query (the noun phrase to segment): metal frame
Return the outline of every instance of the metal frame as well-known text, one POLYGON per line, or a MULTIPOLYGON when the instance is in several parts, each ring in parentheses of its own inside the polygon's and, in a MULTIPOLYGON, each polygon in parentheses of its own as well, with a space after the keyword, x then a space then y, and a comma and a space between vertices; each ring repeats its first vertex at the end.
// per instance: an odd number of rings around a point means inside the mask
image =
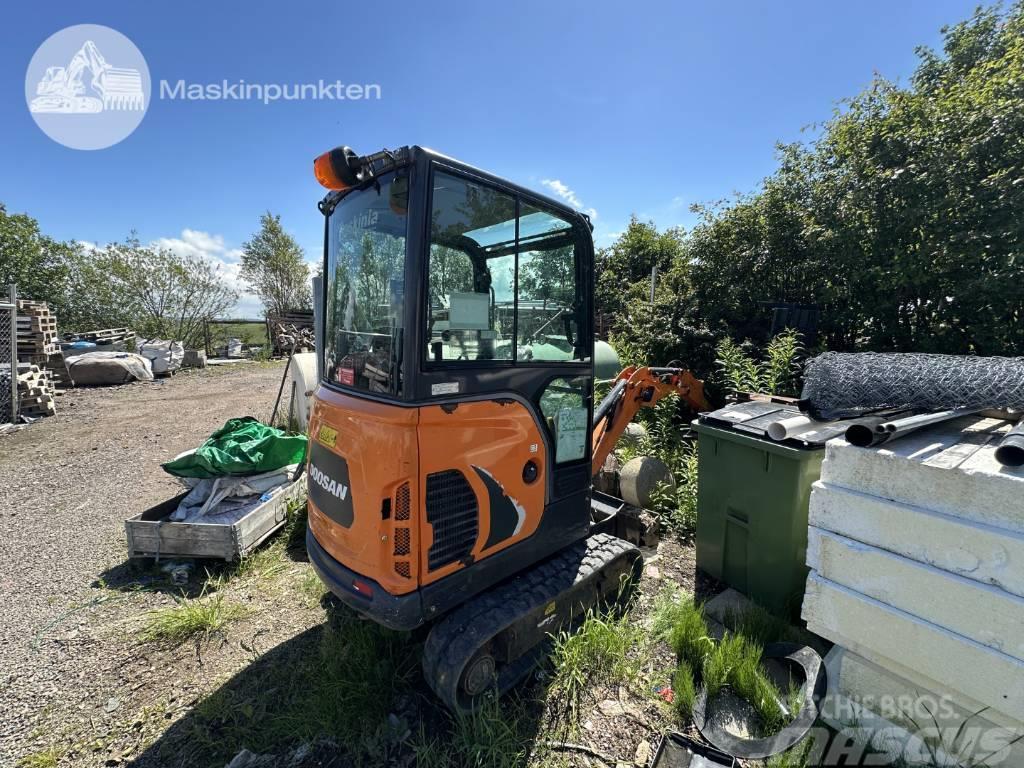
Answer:
MULTIPOLYGON (((6 418, 9 414, 9 420, 12 424, 17 423, 19 412, 18 383, 17 326, 17 292, 15 284, 10 284, 8 288, 8 302, 0 302, 0 311, 8 311, 10 319, 7 331, 9 335, 10 361, 10 404, 7 414, 0 414, 0 417, 6 418)), ((0 366, 4 362, 0 360, 0 366)))

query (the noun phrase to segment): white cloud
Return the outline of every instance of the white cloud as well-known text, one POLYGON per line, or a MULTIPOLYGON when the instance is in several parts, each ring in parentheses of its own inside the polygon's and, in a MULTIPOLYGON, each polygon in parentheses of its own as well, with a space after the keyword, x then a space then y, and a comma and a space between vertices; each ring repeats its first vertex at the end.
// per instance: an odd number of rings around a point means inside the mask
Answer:
POLYGON ((561 181, 557 179, 544 179, 540 183, 551 190, 557 196, 564 200, 570 205, 576 209, 588 215, 592 220, 596 220, 598 215, 596 210, 585 206, 574 191, 561 181))

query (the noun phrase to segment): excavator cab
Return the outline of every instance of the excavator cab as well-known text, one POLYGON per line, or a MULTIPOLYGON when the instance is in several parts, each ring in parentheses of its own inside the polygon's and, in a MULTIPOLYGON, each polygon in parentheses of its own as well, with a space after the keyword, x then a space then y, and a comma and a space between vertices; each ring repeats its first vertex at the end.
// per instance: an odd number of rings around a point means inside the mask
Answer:
POLYGON ((308 552, 318 575, 341 601, 387 627, 406 630, 435 621, 424 658, 428 682, 453 709, 467 708, 488 688, 503 690, 520 676, 547 634, 614 590, 637 566, 636 548, 591 536, 592 423, 594 410, 593 251, 590 220, 573 208, 432 151, 414 146, 360 157, 346 147, 330 151, 314 162, 315 175, 330 191, 319 205, 325 221, 322 378, 316 391, 310 425, 308 552), (454 639, 469 623, 477 627, 481 646, 453 652, 454 639))

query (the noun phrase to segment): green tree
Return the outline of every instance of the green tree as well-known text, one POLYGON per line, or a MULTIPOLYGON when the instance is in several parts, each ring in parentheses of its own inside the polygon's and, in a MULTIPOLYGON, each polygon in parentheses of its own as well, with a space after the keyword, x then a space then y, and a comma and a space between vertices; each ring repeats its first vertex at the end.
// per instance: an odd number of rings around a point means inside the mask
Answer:
POLYGON ((241 276, 251 286, 269 314, 281 315, 290 310, 308 308, 312 303, 309 267, 305 261, 303 251, 294 239, 282 227, 279 217, 267 212, 261 216, 259 232, 242 245, 241 276))
POLYGON ((0 289, 5 291, 8 284, 16 284, 19 296, 48 302, 62 323, 71 320, 71 306, 74 297, 69 290, 75 268, 82 255, 82 248, 74 243, 59 242, 43 234, 37 221, 26 214, 12 214, 0 203, 0 289))
POLYGON ((920 63, 909 83, 902 87, 879 77, 863 92, 844 102, 810 145, 780 147, 780 168, 754 193, 722 206, 698 210, 704 217, 689 238, 694 294, 702 315, 709 324, 726 323, 734 337, 766 339, 766 314, 761 301, 813 302, 821 307, 823 342, 831 348, 1016 355, 1024 346, 1024 171, 1024 5, 1018 2, 1004 12, 1000 6, 979 9, 970 19, 943 30, 943 50, 919 49, 920 63))
POLYGON ((237 297, 217 267, 200 257, 179 255, 169 250, 143 246, 133 237, 121 243, 115 243, 87 255, 77 267, 74 283, 84 305, 88 304, 92 313, 79 321, 90 327, 131 327, 141 336, 179 340, 186 346, 200 346, 203 336, 203 321, 207 318, 222 315, 234 305, 237 297))

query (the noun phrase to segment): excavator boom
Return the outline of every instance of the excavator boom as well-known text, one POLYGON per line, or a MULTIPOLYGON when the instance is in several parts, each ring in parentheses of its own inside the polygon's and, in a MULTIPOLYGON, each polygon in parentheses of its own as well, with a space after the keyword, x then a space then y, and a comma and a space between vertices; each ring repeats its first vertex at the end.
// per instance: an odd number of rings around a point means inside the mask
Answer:
POLYGON ((596 475, 626 428, 642 407, 653 407, 663 398, 670 395, 677 395, 695 411, 708 410, 709 406, 703 392, 703 383, 687 370, 679 368, 655 368, 643 366, 632 366, 624 369, 616 378, 611 390, 594 412, 592 435, 592 474, 596 475))

